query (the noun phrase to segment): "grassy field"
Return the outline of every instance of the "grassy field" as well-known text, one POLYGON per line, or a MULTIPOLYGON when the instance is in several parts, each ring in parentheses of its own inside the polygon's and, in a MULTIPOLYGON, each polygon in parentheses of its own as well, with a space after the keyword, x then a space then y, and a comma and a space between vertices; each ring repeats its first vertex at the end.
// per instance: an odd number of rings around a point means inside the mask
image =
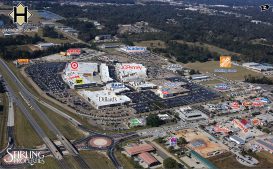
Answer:
POLYGON ((47 157, 44 159, 45 163, 43 164, 36 164, 32 166, 28 166, 27 169, 50 169, 48 168, 52 169, 56 169, 60 168, 58 164, 57 160, 52 157, 47 157))
MULTIPOLYGON (((220 75, 228 79, 233 80, 244 80, 244 76, 249 75, 249 74, 253 76, 261 76, 261 74, 260 73, 249 70, 240 66, 234 66, 233 64, 232 69, 237 69, 237 72, 235 73, 215 73, 216 75, 220 75)), ((210 73, 214 73, 214 69, 220 68, 219 63, 219 61, 209 61, 207 62, 202 63, 200 62, 196 62, 192 63, 184 64, 184 66, 193 69, 198 70, 203 73, 209 72, 210 73)))
POLYGON ((69 122, 64 118, 48 109, 44 106, 40 104, 39 103, 40 108, 44 111, 49 118, 56 126, 64 136, 68 139, 72 140, 76 139, 80 139, 80 138, 84 137, 84 134, 83 134, 78 130, 69 122))
POLYGON ((165 42, 158 40, 149 40, 151 41, 146 41, 134 42, 134 45, 139 46, 147 47, 152 48, 166 48, 166 46, 165 42))
POLYGON ((200 82, 201 84, 209 86, 213 86, 220 83, 224 83, 223 82, 217 79, 213 79, 213 80, 204 81, 200 82))
MULTIPOLYGON (((236 160, 235 156, 230 154, 231 153, 225 153, 225 154, 215 157, 210 158, 210 162, 211 161, 218 167, 222 169, 228 169, 232 168, 237 169, 237 168, 244 169, 249 169, 249 167, 242 165, 236 160)), ((255 167, 252 168, 255 169, 261 168, 268 169, 272 168, 273 164, 273 157, 272 153, 271 155, 267 152, 261 152, 256 154, 258 155, 254 158, 256 158, 259 160, 259 164, 255 167)))
POLYGON ((40 138, 36 133, 30 124, 26 119, 21 111, 16 107, 15 108, 15 128, 14 132, 15 136, 15 142, 18 147, 23 147, 34 148, 35 146, 43 144, 42 140, 40 138))
POLYGON ((0 102, 1 107, 3 104, 3 110, 0 110, 0 149, 2 149, 6 147, 7 143, 7 128, 6 123, 7 125, 8 111, 8 99, 6 95, 7 94, 1 93, 0 96, 1 104, 0 102))
POLYGON ((37 11, 33 10, 31 10, 32 15, 29 20, 30 23, 37 24, 42 21, 43 21, 41 17, 39 16, 37 11))
POLYGON ((72 169, 81 169, 77 162, 78 161, 74 161, 76 160, 71 156, 65 156, 64 158, 66 162, 67 162, 69 167, 72 169))
POLYGON ((258 153, 257 152, 257 156, 260 160, 269 162, 269 164, 270 162, 272 167, 273 165, 273 154, 268 153, 270 152, 264 151, 262 151, 258 153))
POLYGON ((90 167, 96 169, 113 169, 115 168, 113 164, 110 159, 103 154, 99 152, 91 151, 80 151, 81 156, 90 167))
POLYGON ((208 49, 209 51, 214 53, 214 52, 219 54, 222 55, 239 55, 241 54, 237 53, 231 51, 225 50, 227 49, 220 48, 216 46, 204 43, 197 42, 193 43, 194 42, 188 42, 181 40, 177 40, 178 43, 185 44, 192 46, 200 47, 208 49))
POLYGON ((59 38, 55 38, 45 37, 44 38, 42 29, 39 29, 38 32, 29 32, 25 33, 26 35, 33 36, 36 34, 42 38, 47 42, 49 42, 59 44, 66 43, 70 43, 74 42, 74 40, 69 38, 65 36, 63 36, 65 37, 61 39, 59 38))
POLYGON ((31 111, 30 112, 32 116, 43 130, 49 138, 53 140, 57 139, 56 135, 52 132, 39 116, 38 113, 33 110, 31 111))
POLYGON ((130 169, 134 169, 134 165, 131 163, 131 159, 130 159, 123 154, 119 151, 116 151, 115 154, 117 159, 121 164, 123 167, 123 168, 130 169))

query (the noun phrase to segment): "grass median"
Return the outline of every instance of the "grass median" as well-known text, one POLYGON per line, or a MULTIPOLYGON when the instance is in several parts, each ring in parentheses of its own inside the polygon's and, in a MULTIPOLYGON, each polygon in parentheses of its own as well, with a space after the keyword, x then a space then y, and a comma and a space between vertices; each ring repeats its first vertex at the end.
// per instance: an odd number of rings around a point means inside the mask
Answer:
POLYGON ((43 142, 39 136, 37 134, 30 124, 24 116, 22 112, 16 106, 14 107, 15 113, 15 129, 14 127, 15 140, 16 146, 19 147, 36 148, 34 147, 43 144, 43 142))
POLYGON ((61 169, 58 164, 58 161, 52 157, 47 157, 44 159, 45 163, 43 164, 35 164, 32 166, 28 166, 27 169, 61 169))
POLYGON ((66 138, 70 140, 80 139, 80 138, 84 137, 84 134, 78 129, 73 126, 68 120, 46 108, 46 107, 40 104, 38 104, 41 109, 55 125, 66 138))
POLYGON ((0 95, 0 99, 1 101, 0 106, 3 106, 1 110, 0 111, 0 149, 2 149, 6 147, 7 143, 7 126, 8 112, 8 108, 9 102, 8 104, 8 99, 5 93, 1 93, 0 95))
POLYGON ((94 151, 80 151, 80 154, 81 156, 84 160, 91 168, 98 169, 115 169, 115 168, 110 159, 100 152, 94 151))

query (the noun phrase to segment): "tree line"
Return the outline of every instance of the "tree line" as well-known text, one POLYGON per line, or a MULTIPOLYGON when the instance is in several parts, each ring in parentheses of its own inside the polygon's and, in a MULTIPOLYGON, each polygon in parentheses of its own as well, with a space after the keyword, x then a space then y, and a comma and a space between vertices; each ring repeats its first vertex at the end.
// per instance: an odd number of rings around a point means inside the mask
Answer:
MULTIPOLYGON (((132 24, 139 21, 145 21, 149 22, 149 25, 163 31, 159 33, 149 33, 130 35, 119 35, 119 37, 135 40, 151 40, 158 39, 163 41, 174 40, 184 40, 190 42, 199 42, 211 44, 243 55, 239 56, 244 60, 251 61, 266 62, 273 63, 273 50, 271 46, 273 43, 273 31, 272 26, 252 23, 250 19, 242 17, 235 17, 232 15, 206 15, 191 11, 183 10, 183 7, 174 8, 173 6, 165 4, 148 4, 144 5, 131 5, 127 6, 123 5, 119 6, 108 5, 98 6, 91 6, 79 7, 71 5, 67 5, 61 6, 53 4, 49 10, 67 18, 67 20, 62 22, 80 30, 82 38, 86 37, 87 41, 91 39, 97 34, 117 34, 118 24, 132 24), (88 18, 92 20, 96 20, 106 26, 101 32, 97 30, 91 25, 85 26, 88 24, 78 21, 68 22, 73 18, 88 18), (257 43, 253 43, 253 40, 258 39, 266 36, 267 41, 267 45, 257 43), (174 24, 167 24, 166 19, 173 19, 178 23, 174 24)), ((200 58, 195 56, 193 60, 206 60, 209 56, 204 55, 200 58)), ((183 61, 186 59, 180 58, 177 59, 183 61)))
POLYGON ((264 84, 272 85, 273 83, 273 81, 267 77, 263 76, 262 77, 258 77, 249 75, 247 76, 245 76, 245 82, 251 83, 264 84))

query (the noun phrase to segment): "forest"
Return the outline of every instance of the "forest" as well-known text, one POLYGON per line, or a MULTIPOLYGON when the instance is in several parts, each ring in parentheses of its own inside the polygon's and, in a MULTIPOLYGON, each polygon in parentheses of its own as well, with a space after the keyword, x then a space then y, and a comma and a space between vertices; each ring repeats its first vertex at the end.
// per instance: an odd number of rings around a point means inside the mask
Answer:
MULTIPOLYGON (((164 4, 150 4, 146 5, 116 6, 109 5, 97 6, 90 6, 82 8, 70 5, 60 7, 57 5, 52 6, 50 10, 67 18, 68 19, 61 23, 77 28, 82 32, 80 37, 87 41, 93 38, 97 33, 110 34, 117 34, 118 24, 132 24, 139 21, 144 21, 149 22, 149 25, 155 28, 162 30, 162 32, 157 34, 151 33, 146 33, 142 35, 118 35, 121 37, 131 41, 150 40, 158 39, 166 42, 169 40, 182 40, 190 42, 199 42, 206 43, 238 53, 242 54, 240 59, 247 61, 252 61, 273 63, 273 50, 271 46, 273 43, 273 26, 260 24, 255 24, 250 22, 250 19, 242 17, 235 17, 231 15, 206 15, 191 11, 187 11, 182 8, 174 8, 173 6, 164 4), (87 18, 91 20, 97 20, 107 27, 99 32, 91 26, 85 26, 88 24, 77 21, 75 18, 87 18), (177 24, 166 24, 166 20, 171 18, 175 20, 177 24), (266 43, 252 43, 262 38, 266 38, 266 43), (72 18, 73 18, 74 22, 68 22, 72 18)), ((207 56, 203 56, 198 60, 206 60, 207 56)), ((251 13, 249 14, 253 15, 256 13, 251 13)), ((204 55, 207 55, 205 50, 204 55)))
MULTIPOLYGON (((240 54, 239 60, 261 62, 273 63, 273 26, 266 24, 256 24, 251 22, 252 19, 258 18, 273 23, 273 12, 261 13, 258 8, 250 7, 243 10, 235 9, 228 7, 223 9, 228 11, 241 13, 252 17, 236 17, 233 15, 209 15, 187 10, 182 6, 174 6, 164 3, 158 3, 142 5, 95 5, 81 7, 73 5, 62 5, 47 3, 46 5, 49 10, 66 18, 66 19, 58 22, 74 28, 80 31, 79 38, 87 42, 93 40, 96 35, 105 34, 117 35, 121 40, 127 44, 131 44, 136 41, 149 40, 162 40, 168 45, 164 52, 160 49, 155 49, 155 51, 164 53, 167 55, 175 56, 180 62, 197 61, 205 61, 215 57, 216 53, 211 53, 202 48, 185 46, 177 44, 169 43, 173 40, 181 40, 189 42, 197 42, 209 44, 240 54), (123 35, 118 35, 118 24, 133 24, 140 21, 146 21, 151 26, 162 31, 158 33, 150 33, 123 35), (100 22, 105 27, 98 31, 91 21, 89 22, 80 20, 80 18, 86 18, 100 22), (174 23, 167 23, 168 18, 174 20, 174 23)), ((233 5, 227 0, 222 0, 218 3, 222 4, 233 5)), ((238 5, 244 5, 248 4, 240 1, 235 3, 238 5)), ((191 2, 201 3, 205 0, 195 0, 191 2)), ((205 3, 207 4, 215 4, 215 0, 205 3)), ((258 1, 256 0, 251 3, 255 5, 258 1)), ((42 6, 36 5, 39 10, 42 6)), ((42 3, 43 7, 46 2, 42 3)), ((96 0, 91 1, 95 2, 96 0)))

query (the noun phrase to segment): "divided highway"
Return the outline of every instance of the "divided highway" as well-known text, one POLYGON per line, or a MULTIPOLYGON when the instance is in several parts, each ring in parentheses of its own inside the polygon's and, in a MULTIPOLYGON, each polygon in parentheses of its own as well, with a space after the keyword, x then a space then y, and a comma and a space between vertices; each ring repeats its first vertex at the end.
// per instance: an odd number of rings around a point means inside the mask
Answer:
POLYGON ((22 112, 31 125, 34 129, 38 135, 44 142, 47 146, 48 148, 52 153, 55 158, 59 160, 62 160, 63 158, 61 154, 50 139, 47 136, 44 131, 38 124, 34 118, 33 118, 31 114, 26 108, 20 99, 17 98, 14 92, 10 87, 6 86, 7 93, 8 91, 11 97, 22 112))
MULTIPOLYGON (((14 74, 7 65, 1 58, 0 60, 0 66, 6 71, 13 82, 20 92, 21 97, 22 97, 29 106, 35 110, 39 117, 56 136, 66 149, 68 151, 73 155, 75 159, 78 163, 81 168, 89 168, 88 166, 80 156, 78 152, 74 146, 66 139, 58 129, 36 103, 37 100, 32 95, 14 74)), ((48 138, 45 133, 40 127, 23 104, 20 99, 14 98, 13 98, 16 103, 18 106, 22 111, 28 120, 39 135, 44 141, 55 157, 60 160, 64 158, 62 156, 60 153, 56 148, 54 144, 48 138)), ((14 93, 11 88, 7 88, 13 97, 15 96, 14 93)))

